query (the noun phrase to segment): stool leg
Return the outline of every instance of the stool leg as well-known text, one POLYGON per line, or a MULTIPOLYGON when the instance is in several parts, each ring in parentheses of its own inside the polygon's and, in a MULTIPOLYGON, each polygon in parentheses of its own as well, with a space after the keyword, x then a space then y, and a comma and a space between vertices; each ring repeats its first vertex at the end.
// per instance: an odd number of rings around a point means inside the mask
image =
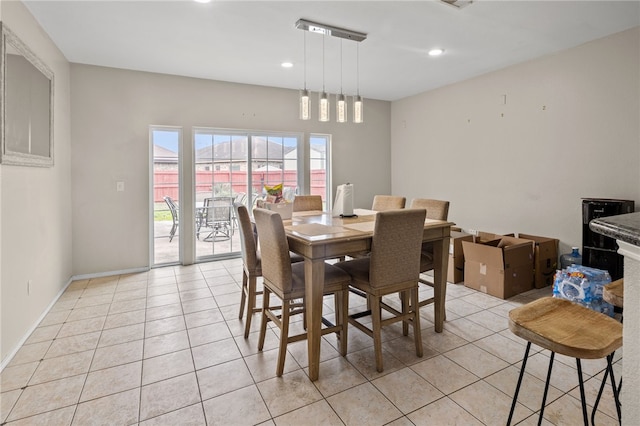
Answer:
POLYGON ((511 423, 517 400, 518 395, 523 377, 531 345, 531 342, 528 342, 526 348, 525 353, 523 359, 522 366, 517 383, 509 415, 507 423, 507 426, 509 426, 511 423))
POLYGON ((596 399, 595 399, 591 417, 591 424, 595 426, 595 413, 596 415, 598 405, 605 387, 607 378, 609 373, 609 371, 608 367, 607 367, 604 374, 603 379, 598 392, 596 399))
POLYGON ((588 426, 588 417, 586 404, 586 400, 584 386, 582 372, 581 362, 579 358, 576 358, 577 369, 578 371, 579 385, 581 398, 581 402, 583 414, 583 418, 585 426, 588 426))
POLYGON ((613 359, 613 353, 607 357, 607 369, 611 377, 611 382, 614 399, 616 406, 617 414, 620 425, 621 423, 621 405, 619 399, 619 395, 621 384, 620 380, 620 385, 617 389, 616 386, 613 369, 612 365, 613 359))
POLYGON ((538 423, 538 426, 540 426, 542 421, 543 417, 544 410, 548 393, 548 389, 550 384, 550 379, 552 371, 553 364, 555 356, 555 352, 552 351, 550 358, 548 371, 544 389, 542 402, 540 412, 538 423))

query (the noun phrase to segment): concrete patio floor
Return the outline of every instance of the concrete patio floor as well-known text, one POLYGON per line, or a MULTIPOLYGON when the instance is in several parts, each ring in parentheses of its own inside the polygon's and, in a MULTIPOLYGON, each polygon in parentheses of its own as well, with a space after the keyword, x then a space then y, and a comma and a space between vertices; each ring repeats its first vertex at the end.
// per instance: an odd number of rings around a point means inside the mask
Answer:
MULTIPOLYGON (((173 239, 169 242, 169 235, 172 225, 172 221, 154 221, 154 265, 173 263, 179 262, 179 243, 180 239, 179 230, 176 233, 173 239)), ((239 232, 236 228, 229 239, 220 239, 216 241, 204 241, 204 238, 209 234, 210 229, 201 229, 200 239, 196 239, 196 257, 199 258, 213 256, 221 256, 233 254, 240 254, 241 249, 240 236, 239 232)))

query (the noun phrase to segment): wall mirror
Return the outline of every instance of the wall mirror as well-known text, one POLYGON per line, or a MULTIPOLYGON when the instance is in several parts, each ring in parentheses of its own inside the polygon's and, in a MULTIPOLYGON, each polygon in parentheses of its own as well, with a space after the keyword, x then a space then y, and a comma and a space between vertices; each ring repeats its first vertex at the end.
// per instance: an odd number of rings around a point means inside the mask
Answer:
POLYGON ((0 162, 4 164, 47 167, 53 166, 53 73, 4 23, 0 22, 1 37, 0 50, 0 135, 1 141, 0 162))

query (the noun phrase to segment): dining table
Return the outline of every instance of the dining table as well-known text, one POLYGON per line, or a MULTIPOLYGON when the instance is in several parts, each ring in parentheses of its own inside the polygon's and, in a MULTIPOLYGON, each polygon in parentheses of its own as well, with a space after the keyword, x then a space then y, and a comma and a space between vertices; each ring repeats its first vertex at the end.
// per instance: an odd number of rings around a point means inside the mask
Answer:
MULTIPOLYGON (((313 382, 319 378, 320 351, 325 261, 346 256, 350 254, 370 251, 376 216, 376 211, 361 209, 354 209, 354 217, 335 217, 326 212, 314 211, 294 212, 291 219, 283 221, 289 246, 289 250, 304 257, 305 285, 305 304, 307 319, 307 335, 309 370, 309 377, 313 382)), ((445 315, 446 281, 451 227, 454 223, 438 220, 426 219, 424 225, 423 242, 432 242, 434 247, 434 327, 436 332, 442 332, 445 315)))

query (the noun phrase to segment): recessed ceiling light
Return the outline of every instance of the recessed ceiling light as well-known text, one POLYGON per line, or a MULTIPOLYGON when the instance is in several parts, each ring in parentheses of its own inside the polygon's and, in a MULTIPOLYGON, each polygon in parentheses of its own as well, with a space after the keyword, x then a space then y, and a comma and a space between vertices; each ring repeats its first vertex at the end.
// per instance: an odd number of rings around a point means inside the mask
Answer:
POLYGON ((194 0, 195 2, 202 3, 209 3, 213 0, 194 0))
POLYGON ((444 49, 438 48, 433 48, 435 49, 431 49, 428 53, 429 56, 439 56, 443 54, 444 53, 444 49))
POLYGON ((293 63, 289 62, 284 62, 280 65, 284 68, 289 68, 293 67, 293 63))

